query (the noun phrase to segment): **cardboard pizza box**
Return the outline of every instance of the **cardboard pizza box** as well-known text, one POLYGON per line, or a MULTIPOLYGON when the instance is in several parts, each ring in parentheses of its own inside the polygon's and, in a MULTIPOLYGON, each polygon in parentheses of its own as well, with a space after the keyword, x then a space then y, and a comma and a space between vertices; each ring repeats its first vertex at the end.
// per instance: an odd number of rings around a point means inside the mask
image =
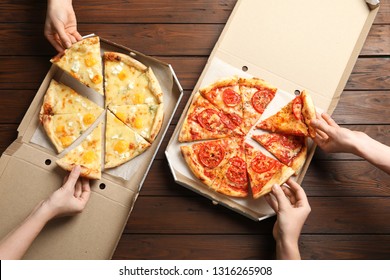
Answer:
MULTIPOLYGON (((275 113, 284 105, 294 98, 296 91, 307 90, 311 95, 317 110, 332 113, 338 102, 371 27, 379 8, 378 0, 331 0, 327 1, 317 0, 298 0, 294 1, 272 0, 239 0, 236 5, 223 31, 212 52, 191 96, 200 88, 219 79, 235 75, 241 77, 258 77, 277 87, 278 91, 274 99, 264 113, 261 120, 275 113)), ((177 139, 192 98, 190 98, 166 149, 166 155, 173 175, 176 182, 212 200, 214 204, 221 204, 254 220, 258 221, 274 215, 274 212, 262 198, 256 200, 249 198, 231 198, 214 192, 201 183, 189 170, 180 152, 180 144, 177 139)), ((311 141, 307 159, 296 179, 301 184, 314 153, 315 146, 311 141)))
MULTIPOLYGON (((103 172, 101 180, 91 180, 92 195, 84 211, 80 214, 73 217, 58 218, 49 222, 24 256, 25 259, 111 259, 150 167, 182 96, 183 91, 171 66, 163 62, 101 38, 101 52, 108 51, 114 51, 128 54, 146 65, 151 67, 160 83, 164 94, 164 118, 161 130, 150 148, 144 153, 127 163, 117 168, 103 172)), ((103 97, 82 85, 54 65, 52 65, 22 121, 18 129, 18 137, 6 150, 0 158, 0 239, 25 219, 38 202, 46 198, 54 191, 60 187, 63 179, 67 173, 54 162, 60 157, 45 135, 38 119, 38 115, 44 95, 52 78, 73 88, 78 92, 104 106, 103 97)), ((98 124, 97 120, 90 129, 91 130, 98 124)), ((99 120, 105 117, 103 112, 99 120)))

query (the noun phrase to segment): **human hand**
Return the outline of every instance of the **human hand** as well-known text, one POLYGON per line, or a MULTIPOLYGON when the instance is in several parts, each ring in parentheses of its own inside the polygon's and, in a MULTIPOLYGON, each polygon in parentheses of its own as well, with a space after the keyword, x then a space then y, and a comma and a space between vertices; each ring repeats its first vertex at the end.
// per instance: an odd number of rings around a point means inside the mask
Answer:
POLYGON ((316 136, 313 140, 320 148, 326 152, 333 153, 341 152, 352 153, 356 153, 356 147, 357 139, 361 138, 361 132, 354 131, 348 130, 350 129, 340 127, 327 113, 322 113, 321 115, 317 114, 317 119, 311 121, 311 126, 316 129, 316 136))
POLYGON ((72 0, 48 0, 48 3, 44 30, 44 34, 47 39, 59 53, 70 47, 74 43, 83 39, 77 30, 77 23, 75 13, 72 4, 72 0))
POLYGON ((75 166, 67 177, 64 178, 64 182, 62 186, 57 190, 47 199, 40 205, 40 208, 47 213, 49 219, 56 217, 63 216, 73 215, 81 212, 85 207, 89 199, 90 195, 90 189, 89 180, 85 178, 79 178, 80 174, 80 166, 75 166))
POLYGON ((296 259, 300 258, 298 246, 298 241, 303 225, 307 218, 311 210, 306 194, 301 186, 290 178, 287 182, 287 186, 274 185, 271 193, 266 195, 265 198, 269 205, 270 205, 277 215, 277 220, 273 228, 273 236, 277 243, 277 254, 279 259, 296 259))

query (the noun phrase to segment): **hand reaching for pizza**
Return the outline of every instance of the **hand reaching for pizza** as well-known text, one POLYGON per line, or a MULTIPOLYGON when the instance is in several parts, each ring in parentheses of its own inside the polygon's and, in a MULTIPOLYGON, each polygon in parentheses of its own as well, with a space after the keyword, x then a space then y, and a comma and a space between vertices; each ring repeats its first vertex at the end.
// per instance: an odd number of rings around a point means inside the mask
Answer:
POLYGON ((47 12, 44 30, 44 35, 57 51, 60 52, 64 51, 64 49, 68 48, 74 43, 83 39, 77 30, 77 23, 75 13, 72 4, 72 0, 48 0, 47 12))
POLYGON ((320 116, 317 112, 317 119, 311 121, 311 126, 316 129, 316 136, 313 140, 318 146, 326 152, 333 153, 341 152, 352 153, 356 154, 356 147, 357 139, 359 139, 362 132, 354 131, 348 130, 350 129, 340 127, 327 113, 322 113, 320 116))
POLYGON ((64 178, 64 182, 62 186, 43 202, 41 206, 47 213, 50 219, 56 217, 73 215, 82 212, 86 205, 89 199, 90 195, 90 187, 88 179, 79 177, 81 169, 80 166, 75 166, 72 170, 70 174, 64 178))
POLYGON ((43 228, 49 220, 55 217, 77 214, 83 210, 90 197, 90 190, 89 181, 83 178, 79 179, 80 171, 80 167, 76 166, 64 180, 64 184, 47 199, 39 203, 27 218, 17 227, 13 230, 4 238, 0 242, 0 260, 11 259, 21 259, 24 255, 43 228))
POLYGON ((287 182, 287 186, 274 185, 271 193, 266 195, 265 198, 268 203, 273 209, 277 215, 277 220, 275 223, 273 230, 273 235, 276 241, 277 250, 276 250, 278 259, 300 259, 300 255, 298 245, 298 241, 302 227, 308 216, 311 210, 310 206, 305 193, 302 187, 290 178, 287 182))

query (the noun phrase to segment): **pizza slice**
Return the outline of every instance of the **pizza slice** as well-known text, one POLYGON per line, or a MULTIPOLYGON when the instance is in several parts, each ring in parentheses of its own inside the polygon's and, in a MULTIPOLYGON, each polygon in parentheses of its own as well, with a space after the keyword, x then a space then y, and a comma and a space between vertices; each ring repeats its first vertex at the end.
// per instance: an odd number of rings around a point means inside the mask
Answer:
POLYGON ((199 143, 195 143, 187 145, 184 145, 180 147, 181 152, 189 168, 196 177, 203 183, 209 187, 213 189, 213 183, 223 166, 226 164, 234 151, 230 148, 233 142, 233 138, 223 138, 225 139, 211 140, 199 143))
POLYGON ((103 91, 102 60, 100 52, 100 38, 96 36, 87 38, 75 43, 70 47, 50 60, 54 64, 70 75, 75 78, 83 84, 93 89, 102 95, 104 94, 103 91))
POLYGON ((262 129, 270 131, 299 136, 306 136, 315 137, 315 130, 310 127, 310 123, 312 119, 315 119, 315 108, 313 103, 310 97, 307 92, 303 91, 300 95, 297 96, 291 101, 286 105, 278 112, 272 116, 260 122, 256 127, 262 129))
POLYGON ((107 111, 106 127, 105 160, 105 168, 111 168, 116 167, 126 162, 143 153, 151 144, 147 142, 144 138, 139 135, 109 111, 107 111))
POLYGON ((258 135, 252 135, 253 139, 260 144, 268 151, 276 157, 279 161, 295 170, 297 172, 300 170, 306 160, 307 150, 306 138, 302 136, 288 135, 276 133, 266 133, 258 135))
POLYGON ((80 144, 69 152, 61 159, 57 160, 57 164, 64 169, 70 172, 76 164, 81 166, 81 176, 91 179, 101 179, 102 151, 101 149, 102 145, 102 124, 99 124, 80 144))
POLYGON ((131 127, 135 131, 143 137, 149 142, 152 143, 160 130, 163 120, 163 103, 159 104, 150 104, 152 105, 144 104, 129 105, 113 106, 109 106, 109 108, 116 116, 118 118, 127 125, 131 127))
POLYGON ((210 85, 199 90, 200 94, 216 107, 224 112, 231 120, 236 126, 241 126, 243 122, 243 103, 237 77, 231 77, 229 78, 221 79, 210 85))
POLYGON ((92 111, 85 113, 62 114, 56 115, 41 115, 41 121, 44 128, 49 138, 56 148, 59 153, 69 146, 87 130, 95 121, 101 113, 101 111, 92 111))
POLYGON ((232 122, 230 118, 206 99, 198 92, 194 96, 179 134, 178 142, 186 142, 200 140, 205 140, 222 138, 237 135, 243 135, 240 129, 236 124, 232 122))
POLYGON ((280 185, 286 182, 295 172, 293 169, 283 164, 278 161, 263 154, 260 150, 255 148, 249 144, 245 142, 245 148, 247 168, 252 194, 255 199, 256 199, 270 192, 274 184, 278 184, 280 185))
POLYGON ((239 86, 243 101, 243 124, 242 129, 244 133, 248 133, 249 131, 258 121, 270 102, 271 102, 276 94, 277 88, 273 87, 262 80, 257 78, 251 78, 247 79, 243 78, 239 78, 239 86))
POLYGON ((97 112, 101 112, 104 110, 92 101, 86 98, 79 94, 71 88, 63 84, 58 82, 53 79, 50 83, 48 88, 45 94, 42 106, 40 112, 40 116, 45 115, 74 113, 91 112, 89 111, 97 112))
POLYGON ((163 103, 163 94, 160 85, 151 68, 144 65, 140 62, 125 54, 114 52, 104 52, 105 78, 105 85, 106 105, 117 105, 140 104, 144 104, 153 105, 163 103))
POLYGON ((245 155, 244 144, 244 140, 243 136, 238 138, 231 138, 231 142, 228 147, 229 151, 227 159, 227 163, 223 165, 221 169, 218 171, 217 176, 212 185, 212 189, 214 189, 218 192, 229 196, 236 197, 244 197, 248 196, 249 190, 245 155))

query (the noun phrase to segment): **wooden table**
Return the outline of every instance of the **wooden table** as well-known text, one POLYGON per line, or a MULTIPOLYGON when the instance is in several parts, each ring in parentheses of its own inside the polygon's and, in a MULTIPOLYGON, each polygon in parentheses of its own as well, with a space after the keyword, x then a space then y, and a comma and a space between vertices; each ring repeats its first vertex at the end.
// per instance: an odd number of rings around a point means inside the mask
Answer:
MULTIPOLYGON (((261 222, 255 222, 221 206, 214 206, 211 201, 175 183, 168 167, 164 151, 191 92, 237 0, 162 1, 152 0, 109 0, 73 0, 78 20, 78 28, 82 35, 93 33, 172 64, 184 89, 184 95, 141 191, 113 257, 115 259, 273 259, 275 243, 272 237, 273 217, 261 222)), ((390 177, 360 158, 346 154, 329 155, 317 150, 303 183, 313 210, 304 226, 300 241, 301 254, 304 259, 390 259, 390 177)), ((42 35, 47 1, 13 0, 2 0, 0 6, 0 148, 2 153, 16 137, 18 126, 46 73, 51 66, 49 60, 56 52, 42 35)), ((382 0, 381 8, 333 116, 338 123, 348 128, 362 131, 390 146, 390 0, 382 0)))

